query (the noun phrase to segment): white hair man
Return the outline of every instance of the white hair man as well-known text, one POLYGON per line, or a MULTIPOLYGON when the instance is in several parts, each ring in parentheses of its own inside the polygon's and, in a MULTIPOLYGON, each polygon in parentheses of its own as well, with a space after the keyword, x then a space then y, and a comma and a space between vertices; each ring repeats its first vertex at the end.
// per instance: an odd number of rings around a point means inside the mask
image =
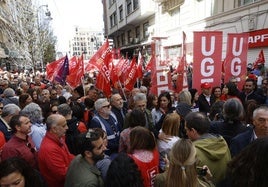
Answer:
POLYGON ((110 156, 117 153, 118 152, 119 142, 119 137, 120 133, 118 125, 118 121, 115 115, 112 113, 110 104, 106 98, 101 98, 97 100, 96 100, 94 104, 96 112, 96 114, 92 119, 89 126, 91 128, 102 128, 107 134, 108 144, 107 149, 105 153, 110 156))

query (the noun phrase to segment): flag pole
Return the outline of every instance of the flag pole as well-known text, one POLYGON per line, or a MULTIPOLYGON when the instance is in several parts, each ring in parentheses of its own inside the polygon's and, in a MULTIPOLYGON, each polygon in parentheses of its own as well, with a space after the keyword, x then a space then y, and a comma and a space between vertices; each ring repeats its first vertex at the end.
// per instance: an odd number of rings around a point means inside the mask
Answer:
POLYGON ((121 81, 118 82, 123 94, 125 101, 127 101, 127 99, 125 93, 125 92, 122 86, 121 81))

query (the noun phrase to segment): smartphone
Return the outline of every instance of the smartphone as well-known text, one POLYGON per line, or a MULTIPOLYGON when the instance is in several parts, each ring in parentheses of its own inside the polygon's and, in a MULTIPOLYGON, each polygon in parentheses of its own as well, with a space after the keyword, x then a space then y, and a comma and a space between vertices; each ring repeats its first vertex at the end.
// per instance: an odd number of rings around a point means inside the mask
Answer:
POLYGON ((197 171, 197 174, 200 176, 206 176, 207 172, 207 168, 200 167, 196 167, 197 171))

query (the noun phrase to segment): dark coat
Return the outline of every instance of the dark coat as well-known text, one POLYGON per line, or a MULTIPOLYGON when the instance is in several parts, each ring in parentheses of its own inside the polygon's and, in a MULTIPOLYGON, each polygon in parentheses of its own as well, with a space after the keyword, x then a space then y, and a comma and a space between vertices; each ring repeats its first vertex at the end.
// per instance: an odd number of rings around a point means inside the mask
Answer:
POLYGON ((205 95, 201 94, 200 95, 198 99, 199 111, 200 112, 205 113, 206 115, 210 112, 210 108, 216 100, 214 96, 212 94, 210 97, 210 103, 208 103, 208 101, 206 99, 205 95))

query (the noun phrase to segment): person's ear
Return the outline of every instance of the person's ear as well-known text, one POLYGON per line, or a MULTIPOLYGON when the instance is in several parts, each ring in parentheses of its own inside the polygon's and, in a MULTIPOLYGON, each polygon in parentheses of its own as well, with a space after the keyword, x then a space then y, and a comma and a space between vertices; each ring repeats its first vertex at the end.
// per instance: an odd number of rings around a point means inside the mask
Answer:
POLYGON ((90 151, 86 150, 85 153, 85 157, 87 157, 91 158, 92 157, 92 153, 90 151))
POLYGON ((198 134, 196 130, 197 129, 191 128, 190 132, 191 130, 194 135, 198 134))
POLYGON ((53 125, 51 128, 51 129, 53 133, 57 133, 57 129, 56 125, 53 125))
POLYGON ((15 125, 15 127, 16 131, 20 131, 21 130, 21 126, 17 125, 15 125))

